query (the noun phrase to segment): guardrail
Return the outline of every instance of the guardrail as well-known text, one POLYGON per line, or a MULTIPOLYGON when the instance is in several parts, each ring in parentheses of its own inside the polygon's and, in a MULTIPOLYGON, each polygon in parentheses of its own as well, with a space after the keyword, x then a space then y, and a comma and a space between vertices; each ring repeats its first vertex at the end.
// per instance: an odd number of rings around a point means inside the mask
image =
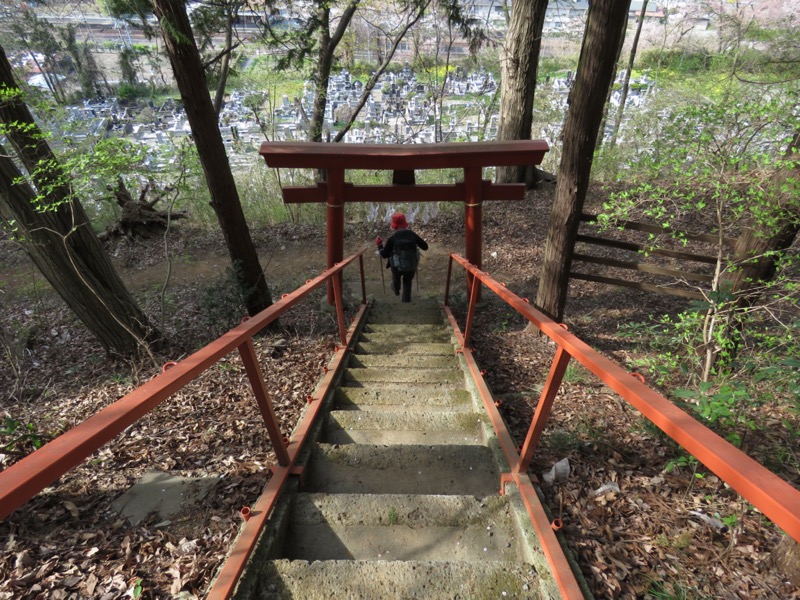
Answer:
MULTIPOLYGON (((460 256, 451 253, 448 269, 444 304, 464 356, 476 379, 485 406, 496 429, 501 447, 512 470, 503 480, 517 482, 526 502, 538 502, 534 495, 523 491, 530 484, 527 472, 551 411, 569 361, 576 360, 712 471, 796 541, 800 541, 800 491, 745 454, 618 365, 589 346, 559 324, 531 306, 528 299, 522 298, 460 256), (472 276, 472 280, 483 284, 524 317, 558 346, 524 442, 519 452, 507 430, 472 356, 472 349, 469 345, 480 285, 472 285, 463 334, 449 307, 450 280, 454 260, 472 276)), ((559 554, 563 555, 556 539, 534 507, 529 512, 562 593, 567 598, 576 594, 559 554)))
MULTIPOLYGON (((245 319, 240 325, 180 362, 166 364, 159 375, 44 446, 0 473, 0 519, 3 519, 72 468, 80 464, 94 452, 233 351, 239 351, 280 467, 289 468, 295 452, 303 442, 303 437, 285 444, 258 361, 252 338, 315 289, 330 282, 335 300, 339 338, 342 347, 346 347, 354 330, 346 327, 342 299, 342 270, 357 259, 359 263, 362 298, 362 305, 356 320, 362 319, 366 306, 366 294, 363 255, 363 250, 328 269, 293 292, 288 294, 254 317, 245 319)), ((329 368, 328 375, 333 377, 344 352, 337 348, 334 360, 335 368, 329 368)), ((327 390, 318 390, 308 401, 322 398, 327 390)))

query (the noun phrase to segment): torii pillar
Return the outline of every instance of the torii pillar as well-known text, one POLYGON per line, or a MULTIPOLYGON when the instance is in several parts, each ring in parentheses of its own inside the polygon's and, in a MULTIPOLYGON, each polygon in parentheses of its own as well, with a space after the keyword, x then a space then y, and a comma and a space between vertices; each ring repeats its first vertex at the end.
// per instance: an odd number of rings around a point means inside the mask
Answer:
MULTIPOLYGON (((259 151, 270 168, 325 169, 326 181, 310 187, 287 187, 283 189, 284 203, 325 203, 327 226, 327 267, 330 268, 343 259, 344 241, 344 207, 346 202, 381 202, 397 204, 405 202, 463 202, 465 207, 465 254, 468 261, 481 268, 482 264, 482 203, 486 200, 522 200, 525 192, 525 184, 495 184, 481 179, 484 166, 522 166, 540 164, 549 147, 546 142, 539 140, 517 140, 519 141, 396 145, 392 144, 353 144, 306 142, 263 142, 259 151), (356 186, 345 182, 346 169, 389 170, 394 171, 393 184, 356 186), (464 178, 462 183, 416 185, 414 170, 457 168, 463 169, 464 178)), ((328 285, 328 302, 333 304, 333 290, 328 285)), ((468 290, 472 285, 472 277, 468 275, 468 290)))

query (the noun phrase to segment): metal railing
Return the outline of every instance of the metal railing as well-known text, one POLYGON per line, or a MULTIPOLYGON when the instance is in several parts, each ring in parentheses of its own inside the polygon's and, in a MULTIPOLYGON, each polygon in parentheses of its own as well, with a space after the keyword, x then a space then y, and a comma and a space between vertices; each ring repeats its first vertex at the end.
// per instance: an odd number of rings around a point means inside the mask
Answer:
MULTIPOLYGON (((576 360, 680 445, 794 539, 800 541, 800 492, 679 408, 669 400, 624 369, 592 348, 554 321, 530 305, 529 300, 519 297, 489 275, 458 255, 450 254, 445 294, 445 310, 457 334, 462 353, 472 362, 472 350, 469 345, 480 285, 472 285, 463 335, 448 306, 453 261, 460 264, 475 281, 479 281, 524 317, 558 346, 525 439, 519 452, 505 426, 484 383, 484 403, 497 430, 500 444, 512 470, 508 478, 525 483, 532 458, 540 440, 569 361, 576 360)), ((555 541, 554 537, 543 536, 543 545, 555 541)), ((473 374, 483 380, 475 364, 473 374)), ((560 566, 551 564, 556 575, 560 566)))
MULTIPOLYGON (((69 470, 80 464, 93 453, 233 351, 238 349, 276 456, 279 468, 290 469, 296 451, 304 440, 296 435, 287 442, 283 438, 260 367, 252 338, 315 289, 328 283, 333 287, 340 344, 323 383, 335 374, 355 329, 346 327, 342 297, 342 270, 358 259, 360 270, 362 304, 355 321, 362 320, 366 306, 366 291, 362 250, 337 264, 282 298, 254 317, 244 319, 240 325, 183 360, 165 364, 159 375, 0 473, 0 520, 6 517, 69 470)), ((309 398, 309 402, 323 398, 327 390, 321 387, 309 398)))
MULTIPOLYGON (((279 464, 270 469, 272 475, 254 506, 243 509, 244 524, 206 598, 230 598, 280 493, 290 476, 303 474, 295 462, 326 397, 337 380, 349 348, 365 318, 367 302, 362 250, 323 272, 269 307, 182 361, 165 365, 161 374, 14 465, 0 473, 0 515, 2 519, 193 380, 235 350, 239 352, 279 464), (252 341, 253 337, 315 289, 327 283, 332 289, 336 308, 339 342, 332 360, 316 390, 308 396, 309 406, 289 439, 283 439, 252 341), (349 328, 345 324, 342 296, 342 270, 357 259, 359 263, 362 303, 349 328)), ((716 474, 793 538, 800 541, 800 492, 688 415, 669 401, 553 321, 490 276, 456 254, 450 254, 444 300, 444 310, 456 334, 461 353, 472 374, 511 471, 501 476, 501 491, 508 482, 516 484, 563 598, 583 598, 584 594, 556 536, 561 520, 549 518, 527 473, 570 359, 575 359, 716 474), (519 451, 506 427, 469 346, 480 285, 484 285, 557 344, 557 350, 523 445, 519 451), (463 334, 448 304, 453 261, 463 266, 472 284, 463 334)))

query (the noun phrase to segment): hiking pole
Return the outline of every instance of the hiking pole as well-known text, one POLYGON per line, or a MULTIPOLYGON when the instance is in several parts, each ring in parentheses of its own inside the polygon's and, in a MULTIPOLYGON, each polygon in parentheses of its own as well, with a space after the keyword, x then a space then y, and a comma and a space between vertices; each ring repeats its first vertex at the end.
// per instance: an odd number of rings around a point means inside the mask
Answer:
POLYGON ((382 283, 383 289, 383 293, 385 296, 385 278, 383 270, 383 265, 380 254, 378 251, 377 256, 377 257, 379 261, 379 270, 381 274, 382 283))

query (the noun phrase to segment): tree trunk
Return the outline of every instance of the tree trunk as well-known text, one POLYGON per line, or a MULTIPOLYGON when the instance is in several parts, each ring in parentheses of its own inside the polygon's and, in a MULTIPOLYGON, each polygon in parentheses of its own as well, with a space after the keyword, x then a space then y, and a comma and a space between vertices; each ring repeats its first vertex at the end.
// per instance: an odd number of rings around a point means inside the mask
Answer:
POLYGON ((318 8, 319 27, 317 71, 315 80, 316 90, 314 105, 309 125, 308 134, 309 141, 321 142, 323 130, 328 88, 334 53, 355 13, 360 0, 354 0, 343 11, 336 29, 332 35, 330 31, 330 4, 321 2, 318 8))
POLYGON ((149 184, 145 185, 140 192, 138 199, 134 199, 121 177, 118 177, 116 188, 108 184, 107 189, 113 192, 117 203, 121 209, 121 215, 113 227, 107 229, 105 233, 100 235, 100 239, 107 239, 114 236, 138 237, 147 238, 157 233, 162 234, 168 229, 171 222, 180 219, 186 218, 186 213, 172 210, 164 211, 154 208, 164 197, 170 189, 160 194, 155 192, 153 200, 147 201, 147 194, 151 191, 149 184))
POLYGON ((7 124, 6 135, 40 194, 23 181, 23 175, 6 152, 0 148, 0 208, 5 219, 15 221, 20 229, 24 247, 48 281, 101 343, 107 351, 122 355, 133 355, 149 342, 160 339, 160 333, 153 328, 121 280, 93 230, 80 202, 72 196, 68 179, 35 123, 31 114, 23 101, 4 50, 0 46, 0 85, 12 92, 0 106, 0 122, 7 124))
POLYGON ((106 253, 101 247, 89 251, 83 242, 88 236, 84 232, 91 229, 77 201, 61 204, 57 212, 36 210, 36 192, 26 183, 20 183, 21 173, 11 158, 3 154, 0 158, 0 216, 7 221, 14 221, 18 236, 31 259, 43 275, 70 308, 96 337, 108 352, 124 356, 131 356, 159 337, 115 273, 106 253), (63 219, 66 213, 72 213, 76 227, 64 232, 63 219))
MULTIPOLYGON (((497 138, 499 141, 531 139, 532 117, 537 73, 543 26, 548 0, 521 0, 512 4, 510 21, 503 49, 501 88, 501 98, 497 138)), ((509 166, 496 168, 496 182, 503 183, 525 182, 526 178, 526 170, 534 167, 518 166, 509 166)))
MULTIPOLYGON (((778 261, 783 254, 794 242, 800 230, 800 202, 791 190, 775 195, 769 219, 754 219, 737 239, 733 253, 737 269, 731 275, 729 280, 733 291, 738 297, 740 306, 750 306, 760 291, 760 283, 771 280, 775 275, 778 261)), ((800 155, 800 132, 797 132, 785 153, 785 158, 792 162, 791 169, 777 175, 774 189, 780 189, 783 182, 800 177, 800 161, 797 160, 800 155)), ((797 189, 795 184, 789 189, 797 189)))
POLYGON ((624 44, 625 36, 627 30, 628 16, 626 13, 625 18, 625 24, 622 35, 619 40, 617 48, 616 57, 614 61, 614 68, 612 73, 605 100, 603 104, 603 114, 599 128, 598 141, 597 139, 596 150, 599 150, 603 145, 608 116, 611 104, 610 104, 613 91, 613 84, 616 79, 618 70, 617 69, 624 44))
POLYGON ((317 44, 318 48, 317 71, 315 79, 315 92, 314 103, 308 127, 308 140, 315 142, 322 142, 322 133, 324 125, 324 119, 333 53, 329 48, 331 44, 330 31, 330 8, 326 3, 318 7, 318 17, 320 24, 317 44))
POLYGON ((233 26, 235 18, 238 13, 238 5, 234 6, 232 2, 225 4, 226 18, 225 43, 220 65, 220 72, 214 99, 213 104, 214 111, 217 117, 222 109, 228 77, 230 70, 231 55, 233 50, 233 26))
POLYGON ((59 103, 57 93, 49 77, 37 58, 34 50, 28 46, 27 42, 23 40, 23 42, 28 52, 29 56, 42 76, 43 80, 51 93, 55 102, 59 103))
POLYGON ((165 45, 186 112, 211 197, 211 203, 221 227, 232 263, 242 287, 248 312, 252 317, 272 304, 271 296, 245 219, 209 92, 202 63, 185 8, 185 4, 180 0, 153 0, 154 11, 160 23, 165 45))
POLYGON ((563 316, 573 250, 590 177, 592 162, 607 91, 611 83, 620 39, 625 33, 626 16, 629 9, 630 0, 594 0, 590 7, 575 82, 569 96, 569 110, 563 133, 563 152, 559 170, 554 203, 551 213, 543 265, 535 304, 545 313, 560 321, 563 316))
POLYGON ((622 86, 620 102, 617 111, 613 125, 612 134, 609 145, 613 148, 616 144, 617 138, 623 115, 629 89, 631 75, 635 62, 638 45, 649 0, 643 0, 641 12, 632 44, 626 74, 622 86))

